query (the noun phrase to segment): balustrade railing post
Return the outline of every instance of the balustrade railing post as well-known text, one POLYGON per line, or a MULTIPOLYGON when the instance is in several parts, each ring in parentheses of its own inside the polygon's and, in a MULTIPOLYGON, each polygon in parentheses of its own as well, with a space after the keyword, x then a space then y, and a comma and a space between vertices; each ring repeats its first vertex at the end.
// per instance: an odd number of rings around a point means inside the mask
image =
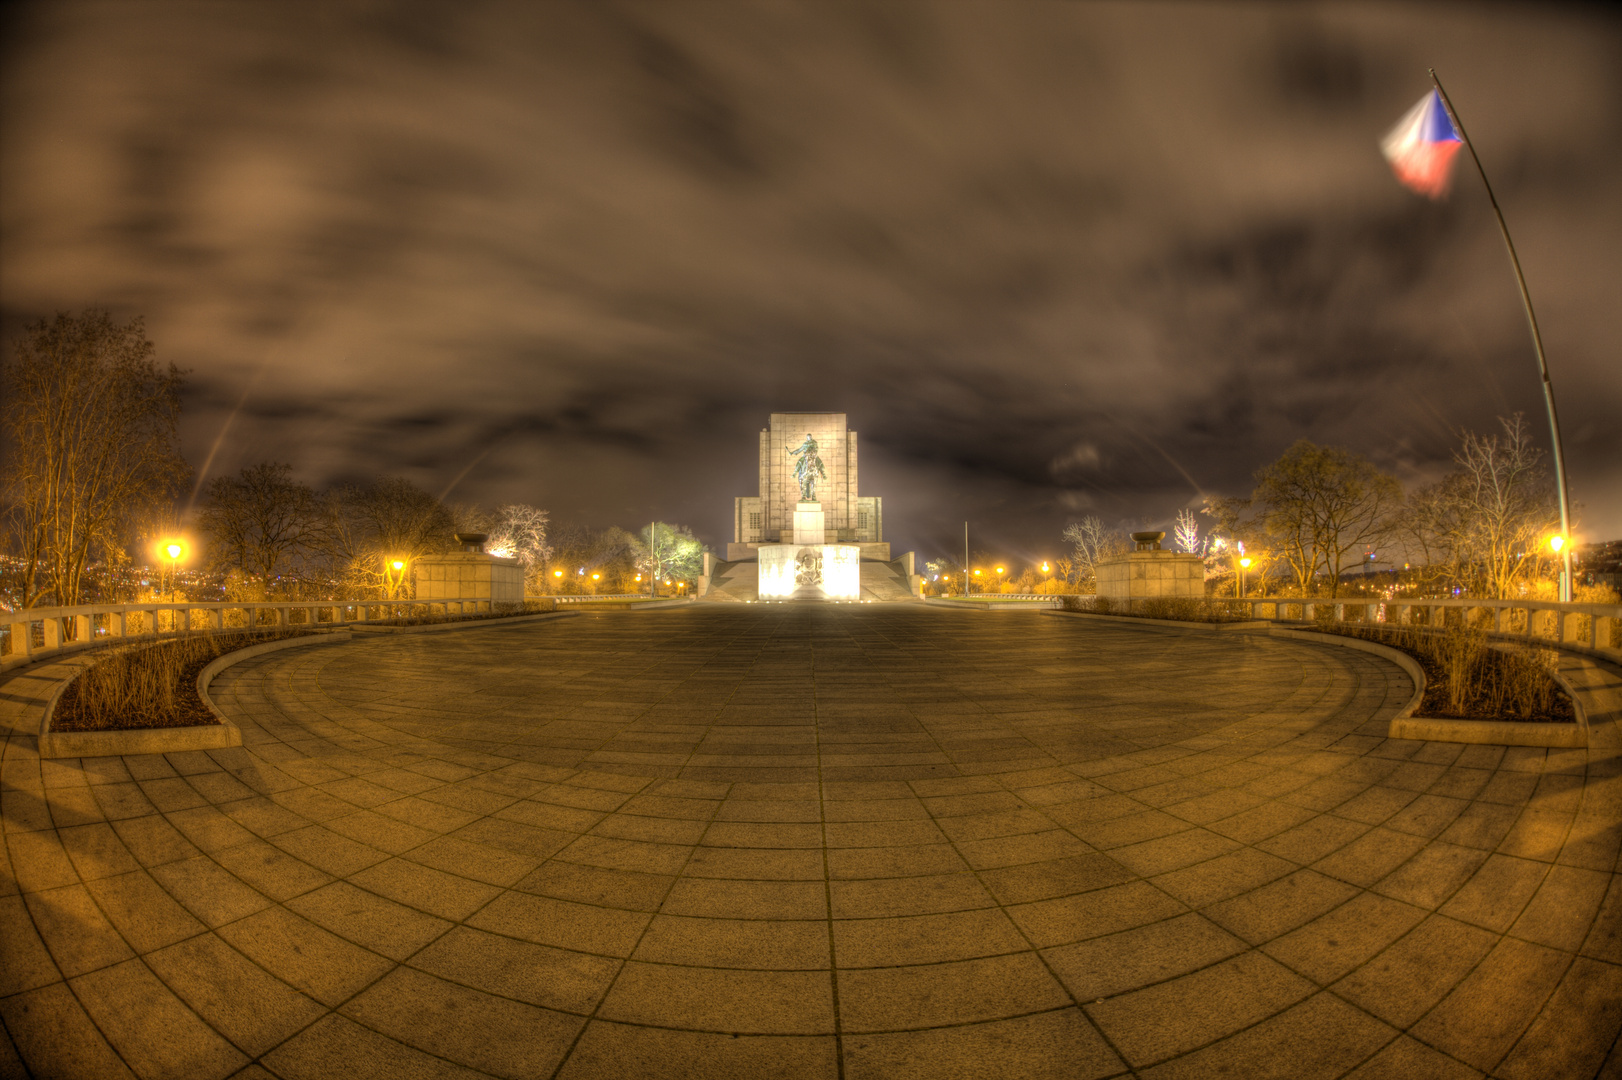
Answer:
POLYGON ((91 614, 82 614, 75 616, 75 639, 80 642, 87 642, 93 639, 93 622, 91 614))

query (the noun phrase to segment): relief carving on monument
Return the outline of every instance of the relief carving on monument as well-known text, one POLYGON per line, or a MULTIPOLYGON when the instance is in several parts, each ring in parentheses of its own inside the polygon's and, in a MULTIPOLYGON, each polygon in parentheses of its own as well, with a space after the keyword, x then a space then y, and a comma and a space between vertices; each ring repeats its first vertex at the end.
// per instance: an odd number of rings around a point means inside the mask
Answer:
POLYGON ((796 587, 820 587, 823 583, 823 565, 824 557, 821 548, 803 548, 797 553, 795 579, 796 587))

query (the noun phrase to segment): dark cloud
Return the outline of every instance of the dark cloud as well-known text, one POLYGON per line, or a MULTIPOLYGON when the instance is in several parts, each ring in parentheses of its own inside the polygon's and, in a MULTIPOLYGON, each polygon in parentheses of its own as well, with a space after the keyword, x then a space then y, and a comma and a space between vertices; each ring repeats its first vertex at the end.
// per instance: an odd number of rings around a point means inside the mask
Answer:
POLYGON ((594 525, 673 517, 724 541, 733 495, 752 493, 757 432, 774 409, 844 409, 863 436, 862 488, 887 498, 886 526, 900 546, 950 545, 964 518, 1013 550, 1050 551, 1066 518, 1089 511, 1126 523, 1162 523, 1203 495, 1243 491, 1252 472, 1301 436, 1356 448, 1417 483, 1445 469, 1453 432, 1518 408, 1541 420, 1542 402, 1513 283, 1477 178, 1461 169, 1453 200, 1432 205, 1395 185, 1375 142, 1441 70, 1491 170, 1535 291, 1563 411, 1573 488, 1595 533, 1622 535, 1622 390, 1614 350, 1622 243, 1622 29, 1599 8, 1122 5, 408 3, 12 5, 5 48, 0 270, 5 325, 88 304, 144 315, 163 355, 194 371, 184 431, 191 460, 216 472, 276 457, 318 484, 397 472, 455 500, 528 500, 594 525))

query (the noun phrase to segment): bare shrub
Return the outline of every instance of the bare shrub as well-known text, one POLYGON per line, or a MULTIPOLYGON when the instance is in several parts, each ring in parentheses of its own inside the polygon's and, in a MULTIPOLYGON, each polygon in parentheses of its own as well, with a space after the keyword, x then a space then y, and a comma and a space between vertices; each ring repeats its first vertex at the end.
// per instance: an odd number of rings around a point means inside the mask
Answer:
POLYGON ((1149 598, 1124 605, 1101 595, 1064 596, 1061 601, 1064 610, 1104 615, 1130 616, 1175 621, 1217 623, 1245 621, 1251 618, 1247 605, 1219 599, 1184 597, 1149 598))
POLYGON ((100 660, 70 682, 58 702, 52 721, 52 729, 77 731, 192 726, 218 723, 197 694, 195 682, 202 669, 219 656, 259 643, 303 635, 306 631, 279 631, 267 633, 199 634, 121 649, 100 660))
POLYGON ((1354 627, 1340 624, 1329 627, 1328 632, 1375 641, 1401 650, 1416 659, 1426 673, 1426 694, 1416 715, 1468 719, 1507 719, 1541 722, 1572 722, 1576 716, 1569 698, 1554 679, 1558 655, 1552 650, 1491 646, 1485 630, 1460 623, 1443 629, 1354 627))

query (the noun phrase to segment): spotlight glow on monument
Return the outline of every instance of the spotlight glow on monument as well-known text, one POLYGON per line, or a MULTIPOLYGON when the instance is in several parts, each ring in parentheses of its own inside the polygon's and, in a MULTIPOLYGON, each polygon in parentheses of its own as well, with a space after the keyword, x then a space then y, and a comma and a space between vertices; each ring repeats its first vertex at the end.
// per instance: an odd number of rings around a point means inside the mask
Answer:
POLYGON ((857 433, 848 429, 844 413, 773 413, 759 440, 759 495, 736 498, 733 541, 727 545, 726 558, 709 560, 693 595, 701 598, 856 602, 918 598, 922 580, 913 573, 914 555, 910 552, 894 560, 883 537, 882 498, 857 494, 857 433), (734 568, 739 562, 751 565, 748 582, 734 568))

